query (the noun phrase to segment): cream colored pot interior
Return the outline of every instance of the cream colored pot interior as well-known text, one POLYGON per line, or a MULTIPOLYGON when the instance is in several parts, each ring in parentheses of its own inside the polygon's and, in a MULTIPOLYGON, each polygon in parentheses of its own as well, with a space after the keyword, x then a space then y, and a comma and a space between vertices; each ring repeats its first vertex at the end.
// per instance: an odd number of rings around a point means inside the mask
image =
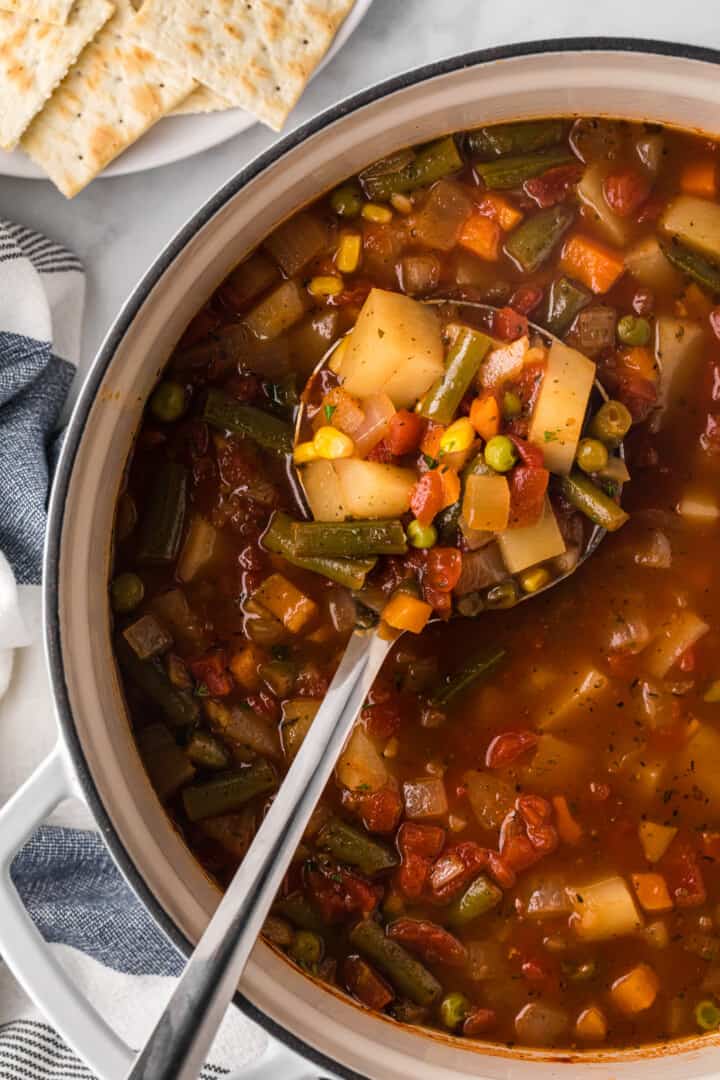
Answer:
MULTIPOLYGON (((720 130, 720 69, 710 63, 652 54, 613 52, 557 52, 499 60, 454 71, 398 91, 330 124, 281 157, 230 199, 190 241, 151 290, 115 352, 92 407, 70 481, 61 540, 59 604, 64 671, 77 732, 101 800, 128 855, 165 912, 190 940, 198 938, 218 897, 168 823, 145 778, 131 740, 111 652, 106 592, 113 508, 119 481, 145 400, 171 348, 189 320, 225 275, 275 224, 299 206, 387 151, 447 132, 492 121, 555 114, 603 114, 663 122, 713 132, 720 130)), ((534 1053, 510 1056, 468 1048, 466 1043, 439 1036, 426 1036, 375 1016, 307 980, 267 946, 259 944, 242 983, 243 992, 260 1009, 292 1033, 346 1067, 379 1080, 441 1080, 460 1077, 546 1080, 577 1070, 534 1053)), ((706 1041, 669 1056, 619 1055, 583 1064, 582 1075, 669 1080, 720 1075, 720 1049, 706 1041)))

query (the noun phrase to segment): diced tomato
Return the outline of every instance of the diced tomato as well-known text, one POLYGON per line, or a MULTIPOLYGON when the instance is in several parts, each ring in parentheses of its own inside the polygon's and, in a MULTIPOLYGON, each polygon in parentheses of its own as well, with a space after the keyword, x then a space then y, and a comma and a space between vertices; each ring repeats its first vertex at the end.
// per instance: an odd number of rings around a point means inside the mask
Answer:
POLYGON ((634 422, 641 422, 646 419, 657 403, 658 392, 656 383, 639 376, 622 376, 616 397, 624 403, 631 413, 634 422))
POLYGON ((338 866, 327 863, 317 868, 307 869, 305 876, 308 889, 324 920, 329 923, 337 922, 357 912, 367 917, 377 905, 381 891, 357 875, 338 866))
POLYGON ((463 966, 467 960, 467 949, 456 937, 440 926, 428 920, 400 917, 387 926, 387 936, 420 955, 428 963, 439 963, 454 966, 463 966))
POLYGON ((706 419, 705 429, 700 438, 700 443, 703 449, 709 454, 714 455, 720 453, 720 414, 716 413, 708 413, 706 419))
POLYGON ((522 464, 537 469, 543 468, 544 463, 544 457, 541 448, 516 435, 509 436, 515 446, 522 464))
POLYGON ((603 192, 606 203, 614 213, 621 217, 628 217, 636 213, 649 196, 651 189, 651 182, 647 175, 636 169, 627 168, 607 176, 603 183, 603 192))
POLYGON ((496 1026, 497 1022, 497 1015, 494 1010, 477 1006, 470 1009, 463 1022, 462 1031, 464 1035, 471 1037, 482 1035, 496 1026))
MULTIPOLYGON (((440 442, 445 429, 444 425, 439 424, 433 421, 427 421, 421 441, 420 446, 421 453, 434 460, 438 458, 440 447, 440 442)), ((421 467, 425 470, 430 467, 421 457, 420 462, 421 467)))
POLYGON ((447 902, 459 893, 477 874, 488 867, 488 850, 473 841, 466 841, 446 850, 433 864, 430 874, 429 883, 435 900, 442 903, 447 902))
POLYGON ((698 855, 688 843, 676 837, 658 864, 658 869, 664 876, 670 892, 677 907, 692 907, 704 904, 707 897, 698 855))
POLYGON ((446 548, 436 547, 429 550, 427 558, 426 581, 431 588, 443 593, 449 593, 454 589, 460 578, 462 571, 462 556, 458 548, 446 548))
POLYGON ((396 828, 403 811, 403 802, 398 792, 391 787, 385 787, 377 791, 362 795, 358 801, 358 808, 363 824, 368 831, 374 833, 392 833, 396 828))
MULTIPOLYGON (((248 695, 245 699, 245 704, 253 711, 265 716, 274 721, 279 719, 280 715, 280 704, 277 698, 267 690, 261 690, 257 693, 248 695)), ((296 688, 295 692, 299 693, 296 683, 296 688)))
POLYGON ((323 698, 329 686, 328 676, 315 664, 305 663, 298 674, 295 684, 294 692, 297 696, 323 698))
POLYGON ((227 668, 227 654, 224 648, 212 649, 205 655, 194 660, 187 661, 187 665, 196 680, 205 686, 212 697, 220 697, 228 695, 234 689, 234 682, 227 668))
POLYGON ((493 333, 500 339, 506 341, 513 341, 528 333, 528 321, 526 316, 516 311, 512 307, 506 306, 495 312, 493 323, 493 333))
POLYGON ((431 860, 412 852, 408 852, 403 855, 402 862, 397 875, 397 887, 407 899, 418 899, 422 894, 429 877, 431 866, 431 860))
POLYGON ((531 413, 540 388, 545 371, 545 364, 533 363, 525 366, 520 374, 513 382, 513 388, 520 398, 527 413, 531 413))
POLYGON ((538 737, 534 732, 527 730, 509 731, 492 738, 486 752, 485 763, 487 768, 501 768, 511 764, 520 757, 532 750, 537 746, 538 737))
POLYGON ((488 861, 487 868, 490 875, 499 887, 505 889, 509 889, 513 888, 516 882, 516 875, 514 870, 505 857, 497 852, 490 850, 488 853, 488 861))
POLYGON ((517 801, 517 809, 527 826, 533 828, 548 824, 552 819, 552 806, 544 797, 537 795, 521 795, 517 801))
POLYGON ((416 483, 412 490, 410 504, 412 512, 421 525, 429 525, 442 507, 443 497, 443 487, 442 480, 438 471, 434 469, 424 474, 416 483))
POLYGON ((511 472, 509 476, 510 490, 510 512, 509 527, 520 527, 535 524, 542 516, 549 479, 549 472, 544 468, 535 468, 523 465, 518 465, 511 472))
POLYGON ((536 286, 522 285, 512 295, 509 302, 509 307, 521 314, 527 316, 536 309, 543 297, 543 292, 542 288, 536 286))
POLYGON ((660 194, 655 194, 648 198, 637 214, 637 222, 641 224, 657 221, 663 212, 667 204, 667 198, 660 194))
POLYGON ((345 961, 343 968, 344 981, 348 991, 364 1004, 375 1011, 380 1011, 388 1005, 394 998, 394 993, 382 977, 364 960, 358 956, 348 956, 345 961))
POLYGON ((557 963, 551 957, 534 952, 523 951, 520 955, 520 968, 523 978, 533 987, 550 994, 557 993, 560 987, 559 968, 557 963))
POLYGON ((679 669, 684 673, 691 673, 695 671, 696 665, 696 653, 694 647, 690 646, 681 656, 678 662, 679 669))
POLYGON ((523 190, 542 208, 548 208, 556 205, 564 200, 580 179, 583 169, 579 162, 558 166, 548 170, 540 176, 524 181, 523 190))
POLYGON ((423 597, 426 603, 430 604, 437 616, 443 619, 449 619, 452 612, 452 598, 450 593, 436 589, 426 583, 423 588, 423 597))
POLYGON ((406 409, 400 409, 393 416, 390 422, 390 429, 387 438, 388 447, 394 456, 402 456, 413 452, 417 450, 424 434, 425 422, 419 415, 406 409))
POLYGON ((390 700, 366 706, 362 711, 361 717, 369 734, 374 737, 387 739, 398 733, 401 721, 401 714, 396 702, 390 700))
POLYGON ((501 855, 505 863, 514 871, 518 872, 528 868, 533 865, 539 860, 539 856, 527 836, 522 831, 501 840, 501 855))
POLYGON ((445 842, 446 834, 445 830, 439 826, 427 825, 405 822, 398 831, 397 840, 398 849, 401 855, 411 853, 432 859, 439 855, 445 842))
POLYGON ((383 464, 390 464, 393 462, 394 454, 387 439, 383 439, 372 448, 366 456, 366 460, 377 462, 383 464))

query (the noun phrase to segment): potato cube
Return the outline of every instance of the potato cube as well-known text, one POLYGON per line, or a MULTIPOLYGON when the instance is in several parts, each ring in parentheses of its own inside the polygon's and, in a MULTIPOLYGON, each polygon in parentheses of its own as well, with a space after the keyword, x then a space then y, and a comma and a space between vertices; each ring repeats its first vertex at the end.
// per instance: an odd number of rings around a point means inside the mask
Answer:
POLYGON ((558 341, 554 341, 549 354, 547 365, 529 428, 529 441, 543 449, 545 467, 552 472, 563 475, 569 474, 573 464, 589 398, 593 387, 595 376, 595 364, 582 354, 558 341))

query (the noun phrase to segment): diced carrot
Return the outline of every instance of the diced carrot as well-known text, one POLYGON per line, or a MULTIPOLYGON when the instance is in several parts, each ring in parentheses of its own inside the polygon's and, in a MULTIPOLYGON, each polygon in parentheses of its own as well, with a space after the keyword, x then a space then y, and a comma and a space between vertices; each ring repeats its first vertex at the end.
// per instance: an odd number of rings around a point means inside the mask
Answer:
POLYGON ((660 987, 660 982, 656 973, 648 964, 640 963, 630 971, 616 980, 611 987, 611 997, 614 1004, 621 1012, 630 1015, 643 1011, 651 1007, 655 1000, 660 987))
POLYGON ((583 833, 579 824, 571 813, 566 797, 561 795, 552 797, 552 803, 555 810, 557 832, 561 840, 565 843, 574 846, 580 843, 583 833))
POLYGON ((452 505, 460 499, 460 480, 457 471, 453 468, 441 466, 439 470, 443 489, 443 500, 441 510, 452 505))
POLYGON ((249 692, 254 693, 260 688, 261 680, 257 669, 264 659, 263 655, 256 645, 250 644, 232 656, 229 665, 230 670, 235 680, 241 688, 249 692))
POLYGON ((432 606, 407 593, 397 592, 390 600, 382 611, 382 617, 385 623, 396 630, 407 630, 414 633, 420 633, 424 628, 432 613, 432 606))
POLYGON ((505 197, 496 192, 487 192, 478 205, 479 211, 496 221, 504 232, 508 232, 517 226, 525 214, 505 197))
POLYGON ((699 158, 686 163, 681 171, 680 184, 681 189, 684 193, 704 198, 715 198, 718 192, 717 163, 713 158, 699 158))
POLYGON ((561 255, 560 268, 597 294, 605 293, 612 287, 622 274, 625 268, 623 253, 582 234, 575 233, 566 240, 561 255))
POLYGON ((632 875, 632 880, 639 902, 643 909, 649 912, 660 912, 672 909, 673 903, 665 880, 661 874, 653 873, 639 873, 632 875))
POLYGON ((491 393, 486 393, 476 398, 472 403, 470 411, 470 420, 479 436, 486 441, 498 434, 500 426, 500 410, 496 397, 491 393))
POLYGON ((493 262, 498 260, 500 249, 501 229, 498 223, 490 217, 479 213, 473 213, 468 217, 463 226, 458 239, 459 244, 483 260, 493 262))
POLYGON ((295 585, 280 574, 271 574, 253 594, 253 599, 282 622, 291 633, 299 633, 318 613, 317 604, 298 589, 295 585))
POLYGON ((621 350, 618 354, 618 368, 636 375, 653 383, 657 382, 659 375, 658 365, 653 352, 646 347, 638 346, 621 350))
POLYGON ((421 452, 431 458, 437 459, 440 451, 440 443, 446 427, 429 420, 420 445, 421 452))

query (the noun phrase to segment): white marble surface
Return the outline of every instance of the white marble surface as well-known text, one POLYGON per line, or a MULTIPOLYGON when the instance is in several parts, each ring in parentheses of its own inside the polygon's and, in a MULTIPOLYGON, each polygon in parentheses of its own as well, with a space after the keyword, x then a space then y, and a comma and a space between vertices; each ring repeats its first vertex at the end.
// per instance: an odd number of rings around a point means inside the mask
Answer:
MULTIPOLYGON (((375 0, 369 14, 341 54, 316 78, 292 118, 290 127, 300 123, 342 97, 409 68, 462 51, 518 41, 552 37, 611 35, 647 37, 720 47, 720 27, 715 0, 603 0, 448 0, 441 4, 431 0, 375 0)), ((229 142, 179 164, 135 176, 99 181, 69 203, 47 182, 0 179, 0 214, 37 228, 73 247, 88 269, 88 303, 83 358, 86 366, 128 293, 170 237, 224 180, 277 137, 258 125, 229 142)))

